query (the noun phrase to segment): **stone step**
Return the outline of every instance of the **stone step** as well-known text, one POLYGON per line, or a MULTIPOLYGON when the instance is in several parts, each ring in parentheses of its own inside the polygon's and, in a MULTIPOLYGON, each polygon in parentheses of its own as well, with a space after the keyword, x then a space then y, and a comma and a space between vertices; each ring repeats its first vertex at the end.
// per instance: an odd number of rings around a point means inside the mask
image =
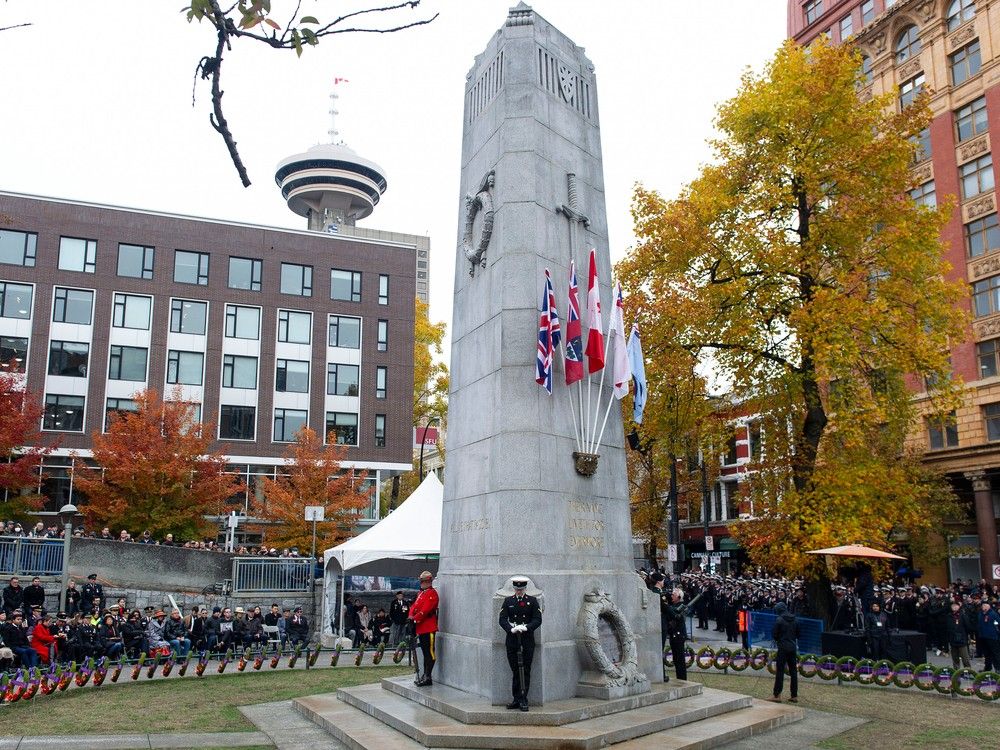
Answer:
POLYGON ((706 688, 701 694, 605 716, 588 719, 561 726, 542 726, 532 723, 532 713, 509 712, 523 722, 499 728, 495 725, 466 724, 375 685, 338 690, 337 700, 332 696, 313 696, 295 700, 296 709, 326 728, 339 740, 350 747, 386 747, 383 742, 394 735, 385 733, 388 728, 419 744, 395 744, 390 747, 468 748, 505 750, 535 748, 539 750, 594 749, 724 715, 751 706, 751 698, 706 688))
MULTIPOLYGON (((590 698, 575 698, 551 702, 539 707, 531 707, 529 723, 544 726, 557 726, 693 696, 702 693, 701 683, 672 680, 670 682, 653 684, 650 691, 644 694, 607 701, 590 698)), ((509 711, 491 704, 488 699, 440 684, 422 688, 414 687, 411 675, 382 679, 382 688, 464 723, 502 725, 523 724, 521 712, 509 711)))

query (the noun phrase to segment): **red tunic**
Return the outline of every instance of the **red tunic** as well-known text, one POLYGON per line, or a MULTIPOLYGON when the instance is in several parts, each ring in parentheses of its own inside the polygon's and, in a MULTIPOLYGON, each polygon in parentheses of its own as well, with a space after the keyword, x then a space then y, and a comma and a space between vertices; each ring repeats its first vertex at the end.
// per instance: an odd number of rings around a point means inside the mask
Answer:
POLYGON ((408 617, 415 622, 415 633, 419 635, 437 632, 438 628, 437 614, 439 599, 437 592, 432 586, 421 591, 411 608, 408 617))

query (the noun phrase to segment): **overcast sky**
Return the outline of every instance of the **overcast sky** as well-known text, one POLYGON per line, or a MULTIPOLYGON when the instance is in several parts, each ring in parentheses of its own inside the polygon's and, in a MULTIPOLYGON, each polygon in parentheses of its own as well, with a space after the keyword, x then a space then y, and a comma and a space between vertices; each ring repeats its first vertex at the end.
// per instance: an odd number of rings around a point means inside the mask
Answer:
MULTIPOLYGON (((274 166, 283 158, 327 139, 329 94, 334 76, 350 79, 340 90, 338 130, 346 143, 387 170, 389 188, 375 212, 361 225, 431 236, 431 317, 449 321, 459 206, 458 186, 464 81, 474 57, 503 23, 514 0, 427 0, 398 19, 441 13, 431 25, 390 35, 346 35, 327 38, 301 56, 242 41, 224 58, 225 111, 254 185, 243 189, 222 142, 208 124, 209 89, 201 83, 195 108, 191 106, 192 74, 199 58, 215 49, 210 25, 189 25, 178 10, 184 0, 146 0, 117 5, 114 15, 104 9, 112 4, 58 0, 9 0, 0 3, 0 27, 27 20, 32 26, 0 33, 3 111, 0 122, 0 189, 103 203, 287 227, 304 228, 304 220, 288 211, 273 180, 274 166)), ((758 71, 785 37, 787 0, 536 0, 531 6, 586 50, 597 74, 612 259, 620 259, 632 241, 629 201, 636 180, 672 196, 710 155, 706 145, 716 104, 732 96, 747 65, 758 71)), ((326 19, 349 2, 305 0, 302 11, 326 19)))

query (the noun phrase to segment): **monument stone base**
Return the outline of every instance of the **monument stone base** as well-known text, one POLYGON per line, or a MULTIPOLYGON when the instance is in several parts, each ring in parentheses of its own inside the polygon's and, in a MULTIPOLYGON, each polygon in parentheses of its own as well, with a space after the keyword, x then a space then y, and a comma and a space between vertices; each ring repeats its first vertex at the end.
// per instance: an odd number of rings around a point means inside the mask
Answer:
POLYGON ((615 745, 625 750, 671 750, 718 747, 736 740, 768 731, 803 718, 802 709, 757 701, 747 696, 706 688, 698 683, 677 680, 652 684, 646 693, 607 700, 583 697, 553 701, 529 712, 513 711, 492 705, 488 699, 438 684, 422 689, 414 688, 411 676, 384 679, 381 683, 342 689, 333 694, 309 696, 293 701, 294 708, 348 748, 408 749, 447 748, 518 750, 529 748, 545 750, 590 749, 615 745))

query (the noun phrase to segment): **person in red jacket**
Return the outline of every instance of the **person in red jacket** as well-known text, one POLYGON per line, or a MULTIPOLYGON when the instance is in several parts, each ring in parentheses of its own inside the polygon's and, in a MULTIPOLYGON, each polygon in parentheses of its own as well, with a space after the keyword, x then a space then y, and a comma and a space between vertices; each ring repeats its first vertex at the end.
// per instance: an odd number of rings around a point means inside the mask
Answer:
POLYGON ((438 593, 433 587, 433 576, 430 572, 426 571, 419 576, 421 590, 410 609, 408 617, 413 623, 414 632, 420 645, 423 656, 423 674, 414 682, 418 687, 429 686, 433 684, 431 675, 435 664, 435 638, 438 627, 437 619, 439 600, 438 593))
POLYGON ((46 613, 32 630, 32 634, 31 645, 38 654, 41 663, 46 664, 50 663, 50 647, 57 642, 57 638, 51 632, 49 628, 52 619, 50 614, 46 613))

